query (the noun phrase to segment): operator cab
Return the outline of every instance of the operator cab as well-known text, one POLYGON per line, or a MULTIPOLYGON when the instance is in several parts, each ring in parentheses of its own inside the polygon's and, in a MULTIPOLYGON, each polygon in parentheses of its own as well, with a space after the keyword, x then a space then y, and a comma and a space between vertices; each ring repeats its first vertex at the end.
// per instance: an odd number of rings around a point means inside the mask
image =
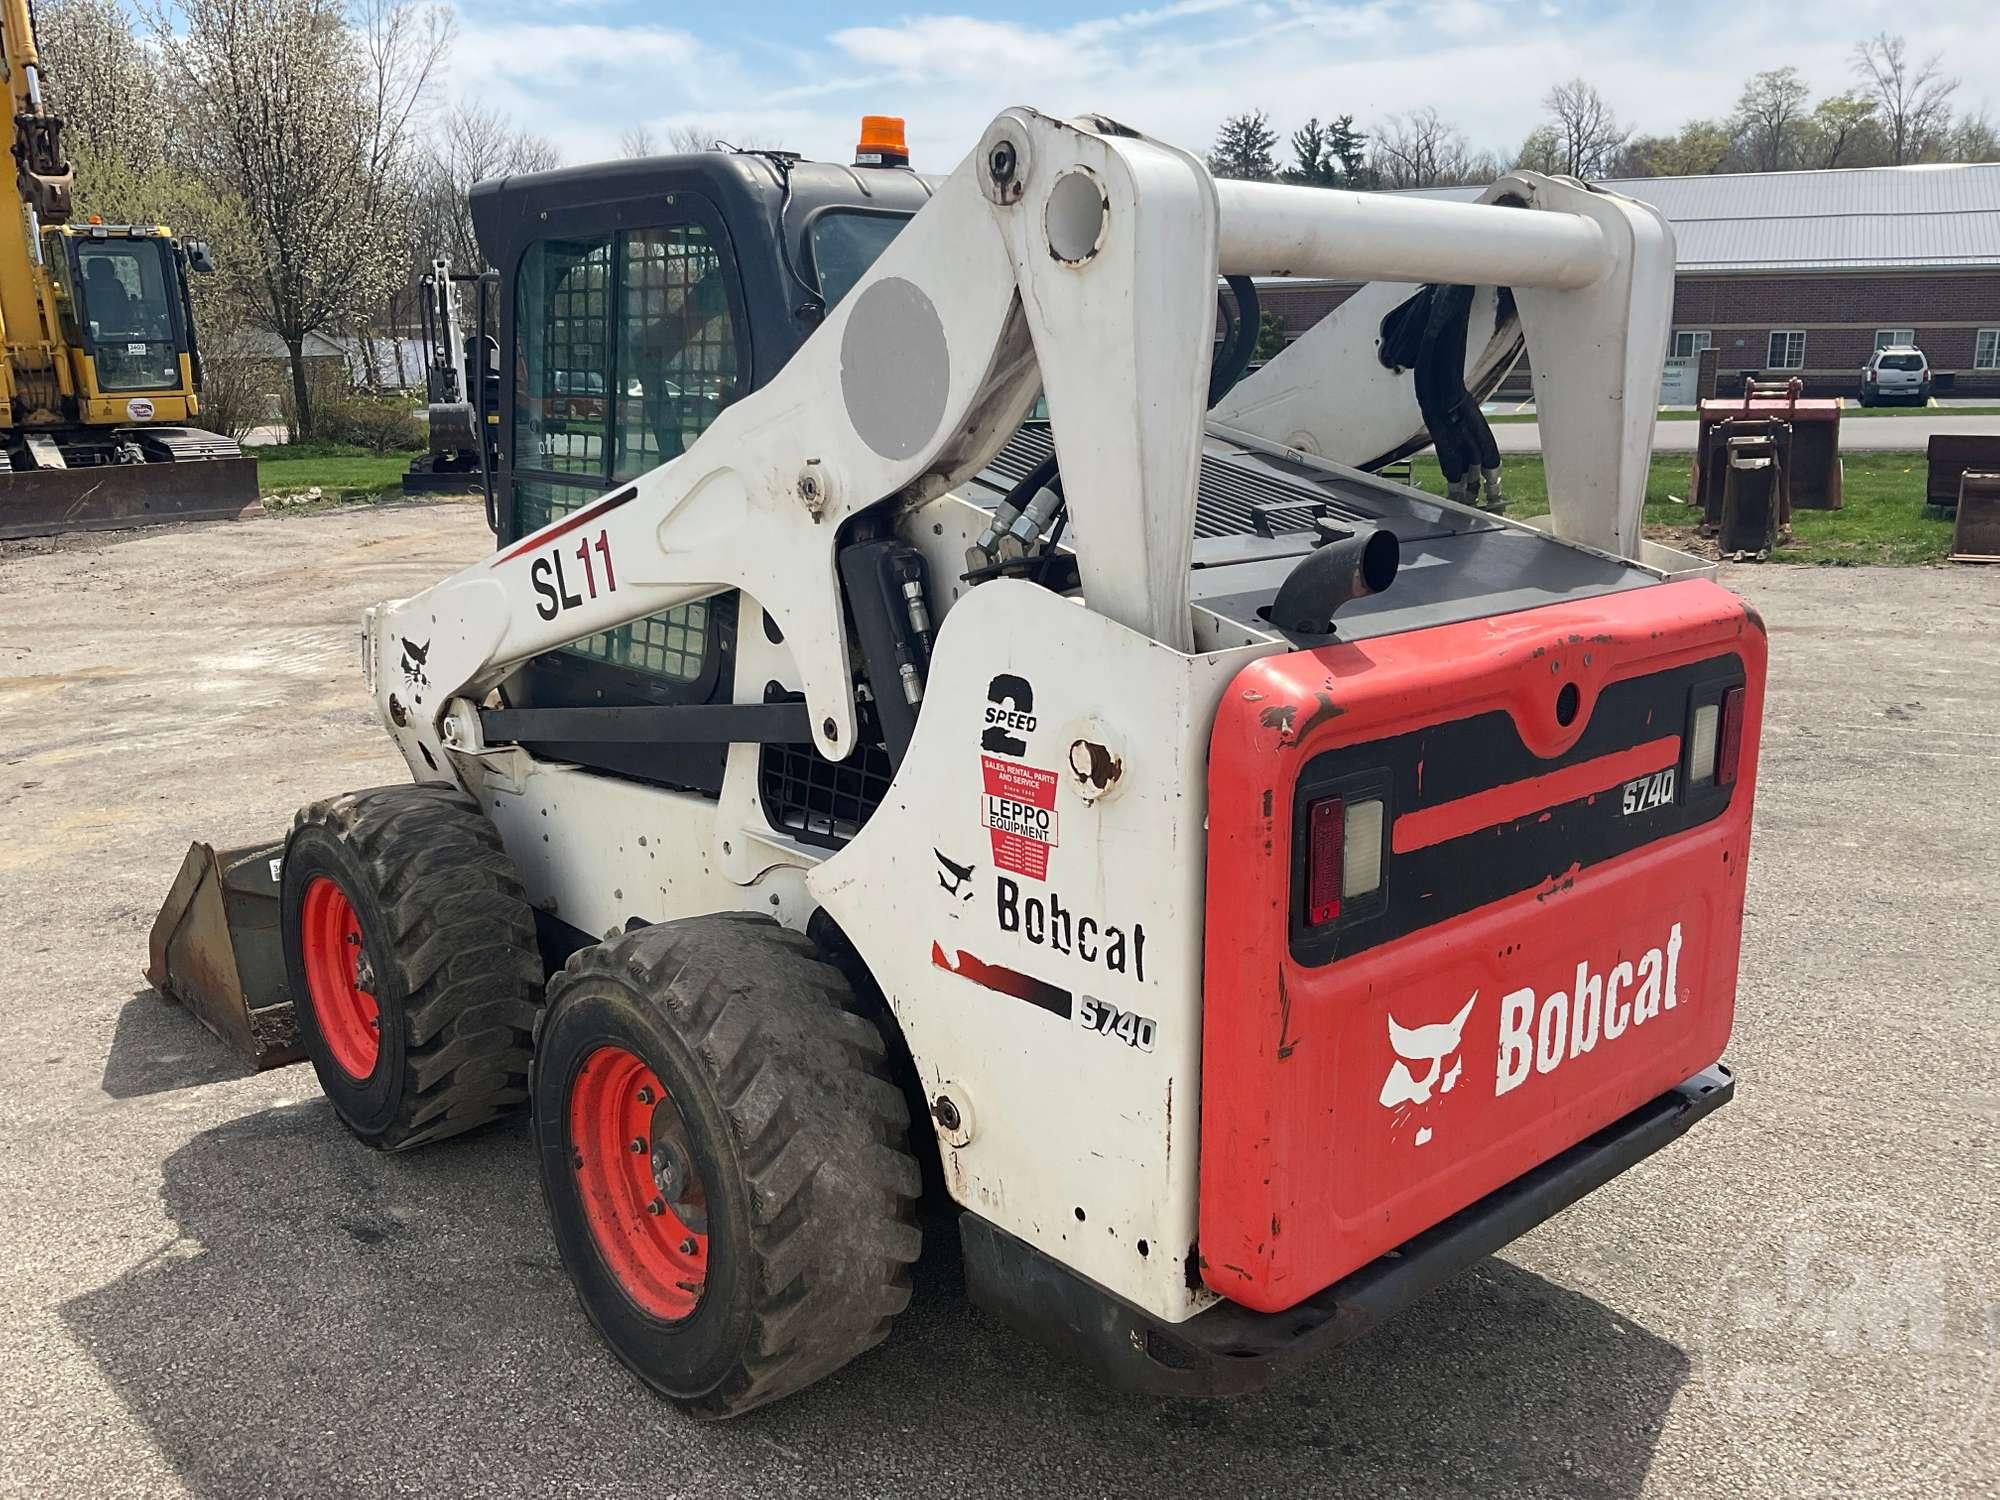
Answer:
MULTIPOLYGON (((483 182, 469 196, 482 253, 500 272, 501 398, 495 503, 502 546, 685 451, 727 405, 771 379, 931 194, 924 180, 903 166, 847 166, 802 160, 785 153, 713 151, 585 166, 483 182)), ((504 695, 516 708, 728 702, 736 630, 763 627, 760 619, 739 620, 733 593, 698 601, 545 654, 510 677, 504 695)), ((655 783, 716 795, 728 748, 721 744, 535 744, 536 753, 655 783)))
POLYGON ((181 244, 163 227, 85 223, 44 229, 44 253, 63 293, 84 363, 77 389, 85 402, 103 396, 185 392, 190 388, 194 349, 187 272, 207 266, 205 246, 181 244))

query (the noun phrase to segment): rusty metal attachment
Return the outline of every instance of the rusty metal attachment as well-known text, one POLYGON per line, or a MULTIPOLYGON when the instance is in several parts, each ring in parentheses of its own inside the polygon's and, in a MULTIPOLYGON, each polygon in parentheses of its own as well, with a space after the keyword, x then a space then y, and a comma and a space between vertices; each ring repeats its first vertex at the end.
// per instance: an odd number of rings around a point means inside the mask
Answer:
POLYGON ((1950 561, 1972 563, 2000 563, 2000 472, 1968 469, 1961 473, 1950 561))
POLYGON ((192 843, 152 929, 145 977, 164 998, 177 1001, 260 1071, 302 1060, 293 1000, 288 986, 280 927, 279 877, 284 846, 283 841, 223 851, 203 842, 192 843))

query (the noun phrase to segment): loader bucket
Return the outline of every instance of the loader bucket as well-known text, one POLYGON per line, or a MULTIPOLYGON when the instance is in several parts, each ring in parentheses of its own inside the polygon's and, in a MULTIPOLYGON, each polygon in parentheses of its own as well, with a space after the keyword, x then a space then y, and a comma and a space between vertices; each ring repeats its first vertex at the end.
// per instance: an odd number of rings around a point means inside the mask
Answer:
POLYGON ((74 531, 137 527, 171 521, 235 519, 258 505, 257 461, 249 456, 210 459, 24 470, 0 472, 0 541, 74 531))
POLYGON ((204 842, 192 844, 151 931, 146 978, 162 996, 181 1002, 215 1034, 261 1070, 302 1060, 280 933, 279 873, 283 841, 220 852, 204 842))

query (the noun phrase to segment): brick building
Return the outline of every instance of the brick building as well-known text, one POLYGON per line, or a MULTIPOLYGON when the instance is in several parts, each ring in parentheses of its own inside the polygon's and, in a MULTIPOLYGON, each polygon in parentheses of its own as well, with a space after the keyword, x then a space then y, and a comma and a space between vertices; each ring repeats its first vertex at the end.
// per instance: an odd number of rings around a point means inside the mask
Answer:
MULTIPOLYGON (((1602 185, 1660 208, 1674 227, 1679 258, 1671 354, 1714 347, 1724 390, 1749 372, 1767 380, 1801 375, 1812 393, 1857 395, 1861 366, 1878 343, 1914 341, 1930 358, 1939 396, 2000 396, 2000 163, 1617 180, 1602 185)), ((1260 286, 1264 306, 1278 313, 1294 338, 1347 297, 1351 285, 1293 279, 1260 286)), ((1427 195, 1471 199, 1478 191, 1454 188, 1427 195)))

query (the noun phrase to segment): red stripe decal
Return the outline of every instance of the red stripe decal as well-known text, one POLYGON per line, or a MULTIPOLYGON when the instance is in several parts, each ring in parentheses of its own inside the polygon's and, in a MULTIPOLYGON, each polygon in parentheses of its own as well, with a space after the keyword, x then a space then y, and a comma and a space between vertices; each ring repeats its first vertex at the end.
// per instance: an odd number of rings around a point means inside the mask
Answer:
POLYGON ((1675 734, 1544 774, 1397 817, 1393 827, 1392 850, 1402 854, 1425 848, 1621 786, 1626 782, 1677 763, 1681 742, 1675 734))
POLYGON ((958 951, 955 960, 948 958, 941 945, 934 941, 932 957, 934 966, 957 975, 998 993, 1030 1003, 1067 1019, 1072 1016, 1072 995, 1068 990, 1004 966, 988 963, 965 951, 958 951))
POLYGON ((604 498, 534 533, 494 559, 490 566, 496 567, 522 554, 554 541, 636 497, 636 487, 629 487, 604 498))

